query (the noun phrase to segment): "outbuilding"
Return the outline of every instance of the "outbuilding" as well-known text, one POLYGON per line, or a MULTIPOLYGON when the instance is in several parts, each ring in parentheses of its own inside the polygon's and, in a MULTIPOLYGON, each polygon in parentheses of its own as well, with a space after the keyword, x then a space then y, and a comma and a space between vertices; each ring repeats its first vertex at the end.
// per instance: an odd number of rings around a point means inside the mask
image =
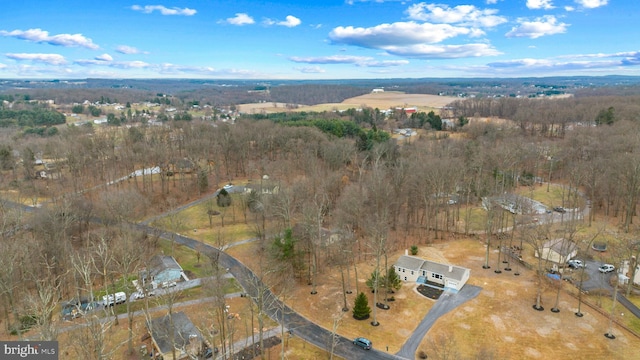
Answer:
MULTIPOLYGON (((560 264, 564 264, 573 258, 577 255, 577 248, 576 244, 567 239, 561 238, 553 239, 545 242, 542 247, 542 259, 553 263, 560 264)), ((539 257, 537 249, 534 256, 539 257)))

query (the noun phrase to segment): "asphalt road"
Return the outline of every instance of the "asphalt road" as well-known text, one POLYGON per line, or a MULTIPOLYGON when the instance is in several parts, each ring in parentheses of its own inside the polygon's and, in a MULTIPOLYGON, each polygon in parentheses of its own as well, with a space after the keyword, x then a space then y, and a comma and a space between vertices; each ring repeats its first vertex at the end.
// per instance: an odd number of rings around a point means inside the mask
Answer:
POLYGON ((352 344, 352 339, 348 339, 341 336, 334 337, 332 332, 317 325, 297 313, 278 299, 258 277, 247 267, 239 261, 226 253, 214 247, 183 235, 176 234, 141 224, 130 225, 137 230, 156 235, 168 240, 172 239, 177 243, 202 252, 208 256, 217 257, 219 266, 227 269, 245 290, 249 296, 255 300, 263 298, 264 312, 275 321, 284 323, 285 328, 293 330, 293 336, 299 336, 306 341, 323 349, 330 349, 332 339, 336 340, 333 353, 346 359, 398 359, 399 357, 374 349, 366 351, 352 344))

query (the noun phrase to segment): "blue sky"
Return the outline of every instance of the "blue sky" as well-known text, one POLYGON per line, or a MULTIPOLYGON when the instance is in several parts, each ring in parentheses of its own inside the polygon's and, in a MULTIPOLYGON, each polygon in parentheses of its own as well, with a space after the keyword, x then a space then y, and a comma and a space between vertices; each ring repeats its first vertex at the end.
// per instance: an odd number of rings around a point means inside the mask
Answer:
POLYGON ((0 16, 0 78, 50 79, 101 78, 200 78, 223 79, 341 79, 451 77, 513 77, 591 75, 640 75, 640 26, 636 23, 640 10, 638 0, 497 0, 428 2, 384 0, 275 0, 267 1, 163 0, 139 1, 24 0, 4 2, 0 16))

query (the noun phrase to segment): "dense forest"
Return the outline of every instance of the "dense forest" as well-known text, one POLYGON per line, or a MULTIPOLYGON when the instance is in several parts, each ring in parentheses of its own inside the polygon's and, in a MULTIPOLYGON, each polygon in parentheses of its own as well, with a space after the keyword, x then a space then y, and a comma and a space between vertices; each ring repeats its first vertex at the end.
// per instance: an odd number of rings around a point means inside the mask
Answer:
MULTIPOLYGON (((481 97, 457 100, 437 115, 433 113, 401 118, 386 118, 370 108, 366 114, 352 112, 339 119, 324 114, 248 116, 232 122, 167 120, 162 127, 131 119, 111 126, 57 126, 57 132, 46 138, 16 134, 16 128, 4 128, 0 134, 0 188, 5 199, 35 206, 30 214, 8 204, 0 205, 0 292, 4 330, 15 335, 34 327, 44 340, 58 339, 56 312, 63 300, 108 290, 137 272, 149 259, 149 252, 140 249, 158 249, 158 238, 134 231, 129 225, 183 205, 215 191, 219 185, 231 182, 278 182, 278 193, 248 192, 233 198, 237 205, 236 221, 248 224, 263 242, 262 248, 274 273, 291 275, 291 282, 310 283, 325 270, 368 258, 380 260, 388 253, 412 246, 401 235, 411 235, 422 244, 470 233, 471 228, 456 226, 458 220, 471 217, 470 206, 481 206, 482 199, 536 184, 535 178, 568 186, 564 205, 576 204, 575 190, 583 191, 592 206, 588 224, 599 218, 609 218, 621 233, 631 238, 639 234, 637 211, 640 193, 640 98, 633 96, 586 96, 551 99, 504 97, 481 97), (354 236, 335 246, 319 246, 311 240, 325 228, 339 229, 354 236), (410 140, 391 136, 393 129, 410 123, 421 131, 410 140), (305 229, 296 235, 296 251, 284 252, 287 242, 279 237, 297 225, 305 229), (440 116, 462 120, 456 128, 443 131, 440 116), (369 248, 368 255, 356 249, 369 248), (141 171, 158 168, 156 173, 141 171), (37 175, 46 170, 47 178, 37 175), (51 165, 43 169, 42 160, 51 165)), ((303 92, 295 85, 271 87, 267 100, 291 103, 333 102, 371 90, 337 85, 305 85, 303 92)), ((28 92, 32 98, 54 96, 56 103, 71 103, 109 98, 124 103, 157 98, 158 91, 109 89, 36 89, 28 92)), ((245 87, 220 94, 214 89, 177 92, 171 97, 178 103, 233 104, 256 99, 245 87)), ((61 124, 58 113, 47 110, 5 110, 0 110, 0 118, 18 119, 19 124, 53 126, 61 124)), ((80 339, 94 339, 77 350, 79 359, 109 352, 99 340, 107 334, 90 327, 78 331, 80 339)))

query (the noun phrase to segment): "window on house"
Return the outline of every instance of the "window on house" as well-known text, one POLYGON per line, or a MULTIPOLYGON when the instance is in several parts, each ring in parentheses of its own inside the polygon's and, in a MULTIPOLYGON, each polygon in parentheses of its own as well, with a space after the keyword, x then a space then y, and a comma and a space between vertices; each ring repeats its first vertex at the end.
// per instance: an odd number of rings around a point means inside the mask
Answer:
POLYGON ((411 275, 414 275, 414 271, 411 271, 411 275))
POLYGON ((432 276, 433 278, 437 279, 441 279, 444 277, 440 274, 433 273, 432 276))

